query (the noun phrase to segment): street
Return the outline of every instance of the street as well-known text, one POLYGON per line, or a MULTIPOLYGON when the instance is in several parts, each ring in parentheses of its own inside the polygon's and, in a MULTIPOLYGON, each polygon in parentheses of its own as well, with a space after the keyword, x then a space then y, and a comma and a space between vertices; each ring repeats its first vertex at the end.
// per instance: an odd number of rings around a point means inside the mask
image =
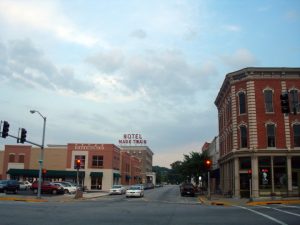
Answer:
POLYGON ((300 220, 300 205, 280 205, 258 206, 213 206, 203 205, 199 202, 197 197, 181 197, 179 193, 179 187, 176 185, 169 185, 162 187, 149 190, 145 190, 145 198, 127 198, 123 195, 105 196, 88 200, 78 200, 62 202, 46 202, 38 203, 11 201, 0 201, 0 225, 46 225, 50 224, 79 225, 94 225, 105 224, 112 225, 121 224, 136 225, 149 224, 161 225, 214 224, 230 225, 234 224, 239 225, 269 225, 273 224, 292 225, 298 225, 300 220))

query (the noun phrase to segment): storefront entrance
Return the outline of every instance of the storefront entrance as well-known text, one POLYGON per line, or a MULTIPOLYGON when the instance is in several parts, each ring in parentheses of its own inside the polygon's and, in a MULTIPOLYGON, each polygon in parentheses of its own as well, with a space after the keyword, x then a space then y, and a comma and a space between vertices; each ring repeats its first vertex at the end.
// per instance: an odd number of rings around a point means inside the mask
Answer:
POLYGON ((250 178, 249 174, 245 173, 240 173, 240 194, 241 198, 250 198, 250 178))

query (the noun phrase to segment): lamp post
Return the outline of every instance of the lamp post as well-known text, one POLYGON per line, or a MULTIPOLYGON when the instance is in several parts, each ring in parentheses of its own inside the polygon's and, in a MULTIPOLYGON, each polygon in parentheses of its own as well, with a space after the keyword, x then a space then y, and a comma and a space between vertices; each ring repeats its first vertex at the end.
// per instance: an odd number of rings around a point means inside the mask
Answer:
POLYGON ((38 113, 43 119, 44 120, 43 125, 43 134, 42 139, 41 152, 39 162, 39 174, 38 185, 38 189, 37 198, 41 198, 41 194, 42 174, 43 163, 44 155, 44 147, 45 135, 46 121, 46 117, 42 115, 39 111, 35 110, 30 110, 30 113, 38 113))

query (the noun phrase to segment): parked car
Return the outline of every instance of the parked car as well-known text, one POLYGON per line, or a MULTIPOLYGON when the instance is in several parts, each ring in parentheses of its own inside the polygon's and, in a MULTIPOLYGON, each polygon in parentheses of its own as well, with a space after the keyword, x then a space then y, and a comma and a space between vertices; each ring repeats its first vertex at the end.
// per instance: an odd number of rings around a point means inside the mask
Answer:
POLYGON ((149 183, 145 184, 144 190, 145 189, 153 189, 154 188, 154 184, 152 183, 149 183))
POLYGON ((19 191, 20 187, 18 181, 14 180, 0 180, 0 191, 5 193, 10 192, 12 192, 16 194, 19 191))
POLYGON ((132 186, 127 190, 126 191, 126 195, 127 199, 129 197, 143 197, 144 195, 144 189, 139 185, 134 185, 136 186, 132 186))
MULTIPOLYGON (((42 181, 41 188, 41 192, 55 194, 64 194, 64 188, 58 185, 56 185, 53 183, 48 181, 44 181, 43 183, 42 181)), ((32 184, 31 188, 35 194, 36 193, 38 192, 38 181, 36 181, 32 184)))
POLYGON ((59 182, 53 182, 53 184, 57 185, 63 188, 64 189, 64 193, 67 194, 74 194, 76 191, 76 187, 74 187, 65 183, 59 182))
POLYGON ((22 190, 27 190, 27 186, 24 181, 20 181, 18 182, 19 186, 19 189, 22 190))
POLYGON ((191 183, 184 183, 180 186, 180 190, 181 196, 189 195, 190 196, 195 196, 196 189, 194 185, 191 183))
POLYGON ((126 190, 124 186, 120 185, 113 185, 111 189, 110 188, 109 193, 110 195, 117 194, 125 194, 126 190))

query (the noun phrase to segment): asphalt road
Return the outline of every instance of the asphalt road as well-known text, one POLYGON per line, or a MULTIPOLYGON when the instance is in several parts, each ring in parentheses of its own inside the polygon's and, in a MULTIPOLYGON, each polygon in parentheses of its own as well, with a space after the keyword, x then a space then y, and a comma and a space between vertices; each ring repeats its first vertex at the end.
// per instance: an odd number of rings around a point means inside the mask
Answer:
POLYGON ((145 198, 131 198, 127 199, 124 195, 120 196, 107 196, 95 199, 82 201, 62 202, 31 203, 25 202, 0 201, 0 225, 51 225, 56 224, 69 225, 114 225, 118 224, 123 225, 141 225, 145 224, 158 225, 210 225, 214 224, 227 225, 269 225, 273 224, 290 225, 300 225, 300 206, 285 205, 230 207, 201 205, 198 201, 196 197, 180 197, 178 186, 164 186, 164 187, 151 190, 145 190, 145 198))

